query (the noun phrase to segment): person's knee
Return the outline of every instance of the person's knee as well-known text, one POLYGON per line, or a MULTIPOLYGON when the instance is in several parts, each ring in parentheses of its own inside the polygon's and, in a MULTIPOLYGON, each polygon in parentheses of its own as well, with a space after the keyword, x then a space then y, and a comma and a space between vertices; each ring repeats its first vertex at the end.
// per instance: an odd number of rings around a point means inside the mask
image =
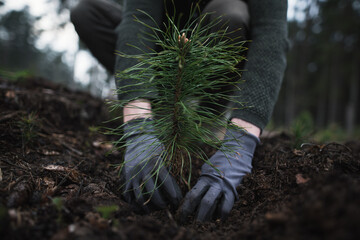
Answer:
POLYGON ((250 18, 247 4, 243 1, 235 0, 213 0, 204 8, 204 13, 210 13, 210 19, 213 20, 217 18, 221 18, 221 24, 225 24, 233 30, 239 28, 248 29, 249 27, 250 18))
POLYGON ((81 0, 75 7, 70 10, 70 19, 72 23, 76 26, 80 25, 85 22, 88 17, 90 12, 91 12, 91 9, 95 7, 96 3, 99 0, 81 0))

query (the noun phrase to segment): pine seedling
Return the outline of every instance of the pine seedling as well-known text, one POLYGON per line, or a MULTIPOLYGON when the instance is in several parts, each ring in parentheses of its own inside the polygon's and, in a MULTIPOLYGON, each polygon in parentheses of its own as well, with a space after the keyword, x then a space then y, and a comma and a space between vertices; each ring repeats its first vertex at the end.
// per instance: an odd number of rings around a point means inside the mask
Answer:
POLYGON ((32 112, 26 116, 22 117, 20 121, 18 122, 18 126, 21 128, 23 145, 25 145, 30 142, 37 136, 36 129, 38 122, 38 116, 33 112, 32 112))
POLYGON ((37 133, 39 124, 39 120, 37 115, 33 112, 32 112, 26 116, 23 116, 20 121, 19 119, 17 126, 21 129, 22 149, 24 157, 25 155, 25 147, 29 144, 33 143, 34 139, 37 137, 37 133))
MULTIPOLYGON (((195 19, 189 20, 183 29, 179 29, 173 18, 169 17, 165 28, 146 26, 150 28, 152 33, 146 36, 146 40, 155 42, 161 51, 144 52, 138 55, 130 55, 118 53, 121 57, 137 59, 137 64, 129 68, 117 73, 118 84, 117 93, 133 93, 131 89, 142 90, 147 93, 151 93, 156 96, 151 101, 153 112, 152 121, 144 121, 142 127, 146 128, 149 123, 155 129, 152 133, 164 146, 154 165, 153 173, 149 178, 155 179, 155 188, 162 185, 158 178, 161 167, 166 167, 181 183, 185 183, 190 189, 190 184, 193 158, 200 159, 211 165, 203 148, 204 144, 219 150, 221 139, 215 135, 215 131, 223 131, 227 128, 237 128, 237 126, 228 123, 224 112, 220 112, 209 107, 210 105, 226 109, 221 102, 236 103, 230 93, 239 86, 240 80, 240 71, 237 66, 246 59, 242 54, 246 49, 244 45, 245 41, 238 39, 230 39, 226 28, 215 33, 210 30, 222 23, 217 19, 207 24, 203 24, 208 16, 204 14, 195 19), (130 79, 135 82, 132 86, 122 84, 122 79, 130 79)), ((120 148, 128 146, 125 140, 129 136, 121 132, 123 126, 110 130, 110 134, 117 134, 121 137, 113 145, 120 148)), ((141 96, 130 98, 132 99, 112 101, 112 109, 121 109, 128 103, 142 97, 141 96)), ((149 156, 144 158, 142 164, 155 160, 149 156)), ((159 148, 161 146, 145 146, 150 149, 159 148)), ((144 24, 137 18, 138 23, 144 24)), ((119 166, 120 170, 125 162, 119 166)), ((131 162, 132 158, 125 161, 131 162)), ((237 105, 243 105, 239 101, 237 105)))

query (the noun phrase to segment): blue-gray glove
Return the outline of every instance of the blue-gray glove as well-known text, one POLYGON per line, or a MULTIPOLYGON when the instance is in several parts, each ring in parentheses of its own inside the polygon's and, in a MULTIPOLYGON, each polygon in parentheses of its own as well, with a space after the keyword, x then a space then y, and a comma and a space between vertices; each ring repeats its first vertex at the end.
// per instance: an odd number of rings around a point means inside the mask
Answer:
POLYGON ((196 220, 202 222, 210 220, 219 216, 222 220, 226 219, 233 206, 235 199, 238 199, 236 188, 241 182, 243 178, 246 174, 251 172, 253 155, 256 147, 259 142, 259 138, 247 132, 239 130, 232 130, 228 129, 221 147, 209 160, 216 169, 206 163, 202 166, 201 175, 196 184, 186 195, 183 203, 180 207, 179 213, 180 217, 180 221, 185 222, 188 216, 197 209, 196 220))
POLYGON ((144 210, 147 211, 151 210, 151 205, 159 209, 166 208, 169 204, 174 207, 178 206, 182 198, 182 194, 180 188, 174 179, 164 166, 160 167, 158 179, 152 175, 162 164, 162 159, 164 147, 162 143, 153 135, 154 129, 152 125, 152 120, 148 119, 135 119, 127 123, 124 128, 124 133, 126 137, 126 148, 124 158, 123 174, 125 182, 125 187, 123 193, 123 197, 128 203, 137 204, 144 210), (150 204, 145 204, 150 197, 150 204))

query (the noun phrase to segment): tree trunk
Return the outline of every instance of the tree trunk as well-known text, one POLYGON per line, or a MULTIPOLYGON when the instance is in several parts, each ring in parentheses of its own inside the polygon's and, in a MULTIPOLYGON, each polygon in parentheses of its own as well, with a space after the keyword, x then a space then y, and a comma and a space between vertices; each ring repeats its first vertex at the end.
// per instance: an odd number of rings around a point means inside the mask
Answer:
POLYGON ((349 98, 348 103, 346 109, 346 128, 347 136, 351 136, 353 134, 355 126, 358 105, 358 101, 357 101, 359 94, 359 75, 360 75, 358 63, 357 58, 358 54, 354 54, 353 57, 352 66, 352 70, 351 79, 349 87, 349 98))
POLYGON ((317 102, 316 121, 316 125, 318 128, 322 128, 326 125, 327 101, 328 88, 329 84, 328 82, 330 78, 330 69, 329 65, 326 65, 322 71, 319 81, 320 81, 320 86, 317 91, 318 95, 319 93, 319 98, 317 102))
POLYGON ((338 96, 339 86, 338 82, 339 76, 339 71, 338 66, 339 68, 338 62, 341 61, 339 56, 335 54, 334 54, 332 59, 331 66, 330 86, 329 91, 329 95, 328 116, 328 124, 331 124, 336 123, 338 111, 338 96))

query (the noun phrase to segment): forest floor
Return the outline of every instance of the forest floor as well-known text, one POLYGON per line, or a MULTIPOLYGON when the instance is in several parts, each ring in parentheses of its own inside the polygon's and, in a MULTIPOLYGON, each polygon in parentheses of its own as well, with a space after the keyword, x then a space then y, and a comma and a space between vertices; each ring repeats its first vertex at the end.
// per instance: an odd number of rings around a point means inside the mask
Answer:
POLYGON ((216 239, 360 239, 360 141, 353 141, 345 143, 305 144, 302 148, 294 149, 294 138, 284 133, 262 138, 262 144, 257 148, 253 163, 253 172, 244 178, 243 184, 237 189, 240 197, 226 222, 216 221, 202 224, 191 221, 183 225, 176 222, 173 211, 165 210, 144 214, 139 213, 121 199, 118 171, 113 165, 121 161, 121 152, 106 153, 111 149, 111 144, 105 142, 112 138, 96 131, 96 126, 101 126, 109 117, 104 102, 85 93, 72 91, 58 85, 39 79, 21 79, 15 82, 0 79, 0 239, 216 239))

